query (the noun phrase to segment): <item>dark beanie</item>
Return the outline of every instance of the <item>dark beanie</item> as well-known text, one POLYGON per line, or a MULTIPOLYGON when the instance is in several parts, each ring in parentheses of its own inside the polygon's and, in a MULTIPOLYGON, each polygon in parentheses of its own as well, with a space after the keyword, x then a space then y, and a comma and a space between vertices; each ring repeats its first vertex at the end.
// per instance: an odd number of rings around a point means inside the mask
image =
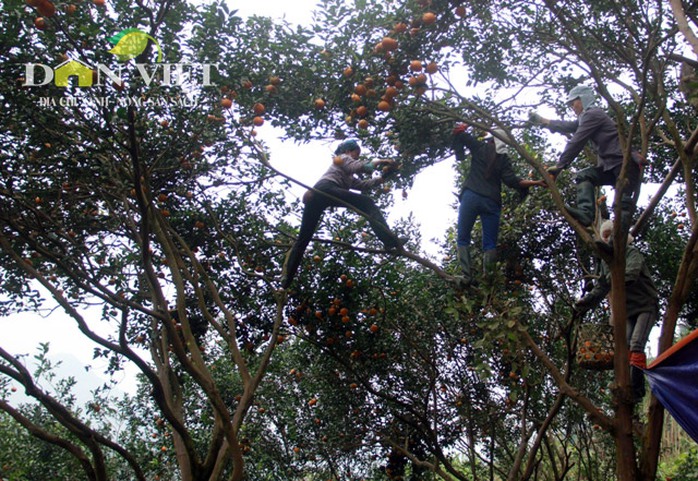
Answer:
POLYGON ((350 139, 343 142, 337 147, 335 151, 335 155, 338 155, 355 150, 360 148, 360 147, 356 139, 350 139))

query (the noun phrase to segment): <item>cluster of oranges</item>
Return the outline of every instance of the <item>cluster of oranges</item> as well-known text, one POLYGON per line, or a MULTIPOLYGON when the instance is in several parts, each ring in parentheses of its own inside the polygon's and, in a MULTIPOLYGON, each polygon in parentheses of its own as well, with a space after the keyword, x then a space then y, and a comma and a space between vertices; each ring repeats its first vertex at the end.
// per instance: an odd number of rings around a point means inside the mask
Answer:
MULTIPOLYGON (((40 30, 45 30, 48 26, 47 18, 53 17, 57 12, 56 6, 49 0, 26 0, 27 5, 36 9, 39 16, 34 19, 34 26, 40 30)), ((77 6, 71 3, 64 6, 65 13, 72 16, 77 10, 77 6)), ((94 5, 101 7, 105 5, 105 0, 93 0, 94 5)))
MULTIPOLYGON (((346 117, 347 124, 352 125, 356 123, 357 127, 362 130, 368 129, 370 125, 369 119, 371 115, 370 106, 375 106, 375 110, 382 112, 390 112, 394 107, 396 99, 405 86, 405 81, 401 75, 408 73, 407 83, 415 95, 420 96, 426 92, 428 80, 427 74, 432 75, 438 72, 438 64, 432 61, 427 63, 417 59, 412 60, 406 65, 397 68, 393 57, 399 49, 400 45, 399 36, 407 34, 414 37, 422 28, 436 24, 437 16, 434 12, 427 11, 413 21, 411 26, 404 22, 398 22, 394 24, 392 30, 373 47, 373 54, 381 55, 390 66, 390 73, 383 79, 377 79, 368 75, 363 81, 355 83, 351 97, 352 102, 355 106, 346 117)), ((349 78, 354 76, 354 69, 349 65, 343 72, 344 77, 349 78)))

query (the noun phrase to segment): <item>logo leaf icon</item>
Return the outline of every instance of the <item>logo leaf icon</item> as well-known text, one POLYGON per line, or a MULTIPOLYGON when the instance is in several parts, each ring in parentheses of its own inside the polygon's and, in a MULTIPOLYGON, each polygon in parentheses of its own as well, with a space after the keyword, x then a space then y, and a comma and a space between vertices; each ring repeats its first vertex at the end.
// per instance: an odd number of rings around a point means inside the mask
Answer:
POLYGON ((109 52, 115 55, 119 61, 125 62, 136 57, 145 51, 149 40, 153 41, 158 50, 158 62, 162 61, 162 51, 157 41, 149 35, 138 29, 125 29, 107 40, 115 45, 109 52))

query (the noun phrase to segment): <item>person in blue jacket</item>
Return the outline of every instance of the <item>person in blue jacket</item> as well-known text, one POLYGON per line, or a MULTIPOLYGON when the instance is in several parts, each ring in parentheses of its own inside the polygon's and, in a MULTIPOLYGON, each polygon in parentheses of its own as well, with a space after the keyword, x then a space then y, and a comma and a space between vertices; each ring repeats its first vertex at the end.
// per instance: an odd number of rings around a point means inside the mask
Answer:
POLYGON ((396 237, 391 231, 381 212, 375 203, 369 196, 355 191, 366 191, 383 183, 390 173, 394 171, 395 163, 390 159, 366 161, 359 158, 361 149, 357 141, 352 138, 343 142, 336 148, 333 163, 312 189, 307 192, 303 199, 305 205, 298 237, 286 256, 281 281, 281 289, 287 289, 293 280, 300 264, 303 254, 315 231, 325 209, 331 206, 352 207, 365 216, 376 235, 383 243, 387 250, 400 250, 406 239, 396 237), (383 172, 380 176, 361 179, 356 174, 370 174, 379 169, 383 172))
MULTIPOLYGON (((501 187, 502 183, 516 190, 524 197, 531 186, 545 186, 544 181, 525 180, 518 177, 513 170, 506 145, 501 139, 490 134, 483 140, 479 140, 469 133, 467 124, 459 123, 453 130, 453 147, 456 159, 463 162, 466 158, 465 149, 469 150, 471 155, 469 172, 459 195, 460 203, 458 216, 457 239, 457 254, 462 273, 461 283, 466 287, 475 283, 471 267, 471 255, 470 251, 471 233, 477 218, 481 220, 482 228, 483 270, 487 274, 496 261, 496 250, 501 214, 501 187)), ((494 130, 498 136, 505 136, 504 131, 494 130)))

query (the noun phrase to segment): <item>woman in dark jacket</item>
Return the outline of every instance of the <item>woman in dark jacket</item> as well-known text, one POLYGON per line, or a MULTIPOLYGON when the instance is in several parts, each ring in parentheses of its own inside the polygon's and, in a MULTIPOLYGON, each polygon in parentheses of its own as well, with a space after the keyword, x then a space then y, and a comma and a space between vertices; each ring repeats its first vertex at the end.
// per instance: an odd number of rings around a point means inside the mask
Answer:
MULTIPOLYGON (((544 181, 523 180, 514 173, 510 160, 506 152, 506 143, 490 134, 482 142, 467 132, 468 124, 458 124, 453 131, 454 139, 453 143, 456 159, 460 161, 465 160, 465 147, 471 152, 470 170, 459 197, 460 201, 457 237, 457 254, 463 274, 462 283, 467 286, 473 282, 470 251, 471 233, 478 216, 482 220, 483 269, 487 272, 496 261, 496 249, 501 213, 501 184, 503 183, 525 195, 529 186, 545 186, 544 181)), ((497 134, 503 136, 504 132, 497 130, 497 134)))
POLYGON ((385 180, 384 176, 361 179, 355 176, 361 173, 369 174, 378 169, 391 171, 394 165, 392 160, 376 160, 367 162, 358 158, 361 150, 358 141, 351 139, 341 143, 336 150, 332 165, 314 186, 312 191, 308 191, 303 199, 305 204, 299 235, 286 257, 280 286, 284 289, 289 287, 299 267, 303 254, 315 231, 325 209, 331 206, 352 207, 367 218, 374 232, 389 251, 401 248, 403 241, 397 238, 390 230, 382 214, 373 200, 370 197, 352 190, 364 191, 381 184, 385 180))

